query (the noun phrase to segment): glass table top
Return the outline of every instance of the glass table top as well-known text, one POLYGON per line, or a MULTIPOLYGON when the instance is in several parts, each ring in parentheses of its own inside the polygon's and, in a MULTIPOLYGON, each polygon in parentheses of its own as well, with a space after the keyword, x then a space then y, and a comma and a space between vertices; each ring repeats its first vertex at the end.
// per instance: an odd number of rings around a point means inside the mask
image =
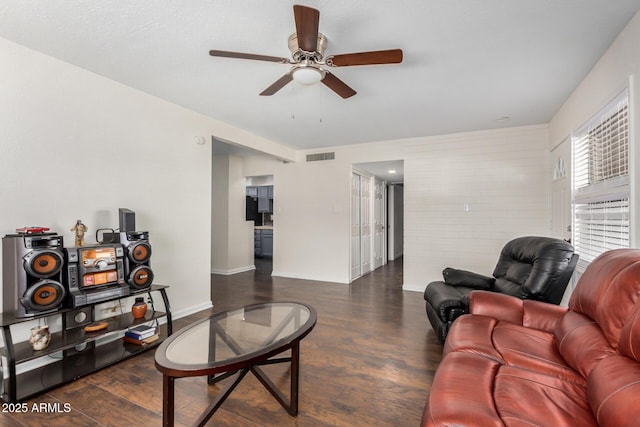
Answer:
POLYGON ((315 326, 316 314, 312 308, 304 304, 292 302, 277 302, 273 303, 257 304, 231 311, 215 314, 211 317, 197 322, 187 327, 168 338, 158 349, 156 355, 156 363, 167 368, 181 370, 204 369, 227 365, 261 356, 287 346, 292 342, 305 336, 315 326))

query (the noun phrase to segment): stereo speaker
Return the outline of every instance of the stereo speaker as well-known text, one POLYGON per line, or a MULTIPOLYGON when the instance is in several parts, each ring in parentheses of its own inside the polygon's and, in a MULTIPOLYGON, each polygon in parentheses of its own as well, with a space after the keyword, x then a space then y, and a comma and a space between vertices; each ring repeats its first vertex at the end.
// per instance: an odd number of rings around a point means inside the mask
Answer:
POLYGON ((129 209, 123 208, 119 208, 119 228, 121 232, 133 232, 135 229, 135 212, 129 209))
POLYGON ((62 273, 64 265, 63 242, 63 237, 50 232, 36 235, 20 234, 3 236, 3 312, 14 312, 16 317, 29 317, 56 311, 60 308, 64 300, 66 292, 62 282, 62 273))
POLYGON ((117 242, 123 245, 125 253, 124 259, 125 273, 125 279, 132 289, 145 289, 151 286, 154 276, 153 272, 150 266, 150 259, 152 252, 148 232, 132 231, 127 232, 113 233, 104 233, 104 242, 117 242))
POLYGON ((85 307, 81 307, 71 311, 65 312, 65 329, 67 330, 85 326, 93 322, 92 306, 87 306, 85 307))

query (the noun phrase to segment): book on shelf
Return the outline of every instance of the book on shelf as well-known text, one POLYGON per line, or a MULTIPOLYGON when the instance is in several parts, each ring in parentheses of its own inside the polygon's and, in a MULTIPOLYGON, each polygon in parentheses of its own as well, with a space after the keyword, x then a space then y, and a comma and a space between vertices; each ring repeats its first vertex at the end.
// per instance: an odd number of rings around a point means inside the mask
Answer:
POLYGON ((129 329, 125 332, 125 336, 131 337, 131 338, 140 340, 151 336, 156 334, 156 329, 154 326, 140 325, 129 329))
POLYGON ((146 338, 142 339, 136 339, 126 335, 123 338, 124 342, 138 345, 145 346, 159 339, 159 334, 155 333, 155 334, 146 338))

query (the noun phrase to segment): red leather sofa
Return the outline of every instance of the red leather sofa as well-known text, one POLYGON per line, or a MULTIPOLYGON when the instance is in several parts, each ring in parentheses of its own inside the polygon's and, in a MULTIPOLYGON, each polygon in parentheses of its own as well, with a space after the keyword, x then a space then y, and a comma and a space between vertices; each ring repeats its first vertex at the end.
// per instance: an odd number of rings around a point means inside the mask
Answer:
POLYGON ((459 318, 453 323, 444 345, 443 358, 436 372, 422 419, 422 426, 572 426, 640 426, 640 249, 621 249, 607 252, 595 259, 582 275, 570 299, 568 308, 484 291, 473 291, 470 298, 470 313, 459 318))

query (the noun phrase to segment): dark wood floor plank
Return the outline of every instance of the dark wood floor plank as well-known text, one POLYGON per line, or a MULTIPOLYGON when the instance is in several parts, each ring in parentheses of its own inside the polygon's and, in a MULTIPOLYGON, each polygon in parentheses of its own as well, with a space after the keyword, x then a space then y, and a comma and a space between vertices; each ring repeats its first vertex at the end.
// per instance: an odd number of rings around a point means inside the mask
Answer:
MULTIPOLYGON (((402 291, 402 260, 390 263, 349 285, 271 277, 269 259, 257 260, 258 270, 228 276, 212 275, 211 292, 214 307, 175 321, 174 331, 213 313, 254 303, 287 300, 308 303, 316 309, 318 316, 317 326, 301 343, 299 416, 291 417, 251 374, 246 376, 207 425, 240 427, 271 426, 418 426, 434 373, 441 358, 442 348, 427 322, 422 294, 402 291)), ((16 414, 0 413, 0 426, 160 426, 162 410, 162 376, 155 368, 152 350, 30 400, 28 404, 69 403, 72 412, 50 414, 38 413, 16 414)), ((184 378, 176 381, 176 426, 190 426, 227 384, 208 385, 205 378, 184 378)), ((288 396, 289 372, 287 364, 263 367, 271 379, 288 396)))

